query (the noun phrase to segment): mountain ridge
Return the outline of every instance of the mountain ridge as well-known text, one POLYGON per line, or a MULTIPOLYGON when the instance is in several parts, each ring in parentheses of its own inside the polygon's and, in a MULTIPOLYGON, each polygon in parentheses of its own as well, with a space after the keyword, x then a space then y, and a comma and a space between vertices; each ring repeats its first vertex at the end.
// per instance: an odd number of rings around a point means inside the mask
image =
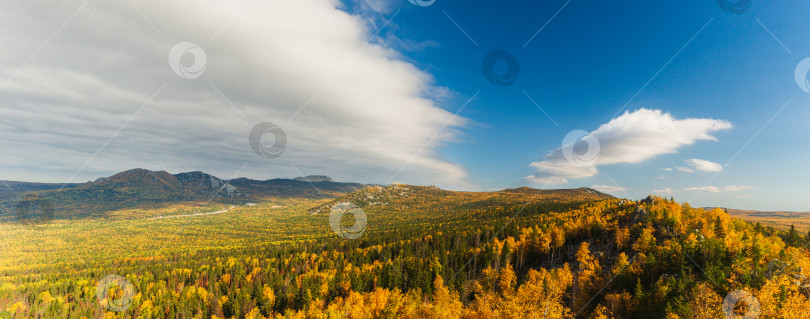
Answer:
POLYGON ((443 210, 451 207, 481 208, 480 207, 512 206, 518 203, 547 202, 570 203, 580 203, 604 200, 615 199, 614 196, 596 191, 588 188, 562 189, 537 189, 526 187, 496 191, 482 192, 456 191, 445 190, 434 186, 418 186, 402 184, 394 184, 386 186, 372 186, 339 197, 327 203, 309 209, 309 213, 317 213, 327 210, 338 203, 349 202, 361 208, 388 206, 394 206, 432 210, 443 210))
POLYGON ((8 185, 17 185, 18 192, 12 189, 0 194, 0 218, 13 218, 22 203, 39 202, 51 202, 46 206, 55 208, 59 217, 70 217, 86 215, 98 215, 108 211, 126 208, 153 208, 170 203, 183 202, 214 202, 235 203, 269 197, 304 197, 311 198, 334 197, 366 187, 368 184, 334 182, 331 178, 324 176, 312 176, 301 179, 280 179, 258 180, 243 178, 224 180, 201 171, 186 172, 173 174, 163 171, 153 171, 141 168, 136 168, 81 184, 64 184, 32 183, 8 181, 8 185))
POLYGON ((13 218, 22 203, 48 202, 44 207, 54 207, 57 218, 70 218, 84 216, 104 216, 105 212, 130 208, 157 208, 171 203, 188 202, 215 202, 234 204, 256 201, 267 197, 286 198, 331 198, 335 201, 352 200, 363 206, 386 205, 392 203, 401 204, 407 207, 450 198, 464 202, 471 206, 488 206, 521 198, 551 200, 565 200, 576 198, 588 201, 615 197, 587 188, 546 190, 522 187, 492 192, 449 191, 433 186, 420 186, 400 184, 382 185, 336 182, 328 176, 313 175, 289 179, 281 178, 258 180, 243 177, 225 180, 201 171, 186 172, 174 174, 164 171, 153 171, 137 167, 86 183, 77 184, 58 184, 14 182, 28 187, 19 187, 21 192, 10 192, 0 198, 0 219, 13 218))

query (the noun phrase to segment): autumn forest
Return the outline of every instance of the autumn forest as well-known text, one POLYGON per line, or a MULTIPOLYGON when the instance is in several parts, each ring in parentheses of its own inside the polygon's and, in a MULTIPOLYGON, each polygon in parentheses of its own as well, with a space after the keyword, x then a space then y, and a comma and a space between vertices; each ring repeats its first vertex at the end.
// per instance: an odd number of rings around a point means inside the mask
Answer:
POLYGON ((183 201, 147 208, 123 208, 102 216, 56 219, 43 223, 2 223, 3 253, 0 263, 0 316, 7 318, 549 318, 744 318, 810 318, 810 256, 806 247, 810 238, 793 229, 779 229, 730 217, 723 209, 708 210, 653 196, 638 200, 620 199, 586 188, 548 192, 526 188, 489 192, 451 192, 432 187, 393 185, 384 187, 372 186, 351 192, 306 197, 270 196, 247 203, 220 201, 183 201), (354 212, 335 219, 335 210, 343 210, 346 202, 354 212))

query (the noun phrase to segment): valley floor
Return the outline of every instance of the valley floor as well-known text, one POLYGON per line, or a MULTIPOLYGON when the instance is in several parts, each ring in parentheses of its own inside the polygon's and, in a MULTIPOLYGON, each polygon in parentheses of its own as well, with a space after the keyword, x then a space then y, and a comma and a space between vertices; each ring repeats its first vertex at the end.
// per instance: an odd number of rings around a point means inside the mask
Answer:
POLYGON ((150 218, 151 219, 175 218, 184 217, 204 216, 209 215, 214 215, 219 214, 226 213, 235 208, 236 208, 236 206, 232 206, 228 209, 220 210, 213 212, 205 213, 185 214, 175 215, 165 216, 161 216, 150 218))
POLYGON ((110 218, 56 220, 42 226, 0 225, 3 242, 0 264, 0 318, 100 318, 519 318, 724 318, 731 313, 756 314, 763 318, 810 318, 810 256, 804 246, 810 238, 766 227, 758 227, 730 217, 721 210, 708 211, 653 197, 638 202, 604 198, 577 192, 560 195, 525 192, 467 193, 416 187, 394 186, 353 193, 337 199, 269 199, 252 206, 213 205, 210 213, 188 214, 188 206, 149 212, 130 210, 110 214, 110 218), (330 219, 343 201, 358 205, 344 218, 330 219))

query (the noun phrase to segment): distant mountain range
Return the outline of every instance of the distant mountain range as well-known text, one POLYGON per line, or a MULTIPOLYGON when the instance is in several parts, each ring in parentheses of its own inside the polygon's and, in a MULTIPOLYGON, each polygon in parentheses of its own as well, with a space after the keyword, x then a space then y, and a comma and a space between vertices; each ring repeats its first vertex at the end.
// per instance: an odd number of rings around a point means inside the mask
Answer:
POLYGON ((224 180, 203 172, 192 172, 173 174, 163 171, 152 171, 144 169, 134 169, 82 184, 58 184, 0 181, 0 220, 20 220, 21 210, 41 210, 38 214, 52 218, 72 218, 90 216, 101 216, 110 211, 132 208, 158 208, 173 203, 196 202, 213 202, 231 204, 244 204, 268 198, 330 198, 336 201, 351 201, 357 205, 368 206, 393 204, 411 207, 436 204, 435 208, 462 203, 471 207, 480 207, 505 204, 527 200, 538 200, 556 202, 583 202, 614 198, 590 188, 551 190, 541 190, 525 187, 492 192, 465 192, 444 190, 431 186, 415 186, 396 184, 387 186, 336 182, 327 176, 317 175, 286 179, 255 180, 246 178, 224 180))
POLYGON ((269 197, 334 197, 370 186, 365 184, 336 182, 326 176, 311 176, 288 179, 255 180, 246 178, 223 180, 212 175, 201 172, 193 172, 173 174, 163 171, 152 171, 144 169, 133 169, 83 184, 56 184, 7 181, 0 183, 0 218, 5 219, 12 218, 22 203, 47 201, 56 212, 56 217, 68 217, 97 214, 112 210, 139 207, 158 207, 166 203, 179 202, 211 201, 233 203, 237 203, 269 197))
POLYGON ((498 191, 478 192, 456 191, 444 190, 434 186, 417 186, 401 184, 394 185, 370 187, 341 196, 328 203, 309 209, 310 213, 315 214, 330 210, 336 204, 348 202, 364 209, 372 209, 376 207, 385 207, 396 210, 400 209, 405 211, 458 212, 468 210, 483 210, 501 208, 508 212, 509 207, 523 207, 528 203, 542 203, 548 207, 556 205, 560 208, 571 208, 583 203, 612 199, 616 197, 589 188, 565 189, 538 189, 523 187, 498 191))
POLYGON ((309 176, 301 177, 297 177, 294 179, 295 181, 310 182, 334 182, 330 177, 321 175, 311 175, 309 176))
POLYGON ((35 191, 52 190, 56 189, 73 188, 83 184, 75 183, 62 184, 54 183, 38 183, 28 182, 6 181, 0 181, 0 197, 4 194, 17 193, 35 191))

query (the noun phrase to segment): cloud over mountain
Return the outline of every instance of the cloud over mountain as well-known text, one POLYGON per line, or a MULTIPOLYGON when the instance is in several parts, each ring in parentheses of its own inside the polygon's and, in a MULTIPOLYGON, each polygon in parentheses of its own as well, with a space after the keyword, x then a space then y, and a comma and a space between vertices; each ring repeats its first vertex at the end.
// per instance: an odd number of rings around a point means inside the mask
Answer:
POLYGON ((676 193, 688 192, 711 193, 723 193, 721 192, 736 193, 741 192, 747 190, 755 189, 755 187, 747 185, 731 185, 723 187, 712 186, 690 187, 679 189, 673 189, 668 187, 663 189, 657 189, 652 191, 652 194, 670 196, 676 193))
MULTIPOLYGON (((404 182, 456 187, 468 186, 464 167, 438 158, 437 149, 457 136, 468 120, 453 115, 460 104, 449 90, 436 86, 431 75, 415 67, 375 36, 377 29, 364 18, 342 11, 339 1, 299 0, 275 2, 138 1, 133 3, 69 1, 55 3, 15 2, 4 5, 0 19, 15 27, 0 30, 4 48, 0 54, 0 124, 4 135, 0 147, 9 151, 0 160, 0 164, 14 173, 6 179, 41 179, 67 181, 76 170, 84 168, 72 181, 79 181, 134 167, 143 167, 175 171, 204 170, 227 178, 234 174, 264 178, 325 173, 340 180, 382 182, 395 178, 404 182), (287 133, 287 149, 279 159, 267 160, 255 155, 248 144, 248 132, 259 122, 274 122, 287 133), (178 77, 167 62, 170 50, 181 41, 196 43, 206 53, 205 71, 196 79, 178 77)), ((180 61, 186 69, 196 61, 186 53, 180 61)))
POLYGON ((590 133, 589 136, 598 140, 598 156, 593 158, 586 166, 569 159, 573 156, 580 156, 590 151, 588 143, 577 142, 570 146, 573 155, 565 156, 563 146, 550 152, 543 161, 530 163, 538 171, 527 179, 541 183, 565 183, 571 178, 589 177, 598 174, 598 166, 623 163, 640 163, 659 155, 677 153, 679 148, 704 140, 717 141, 710 133, 729 129, 733 126, 728 121, 698 118, 676 119, 670 114, 660 111, 642 108, 633 112, 626 112, 622 115, 609 121, 590 133))
POLYGON ((692 192, 707 192, 711 193, 728 192, 736 192, 753 189, 755 187, 743 185, 730 185, 732 186, 727 186, 720 188, 721 187, 712 186, 696 187, 692 187, 684 188, 683 191, 692 192))
POLYGON ((595 185, 591 187, 591 188, 595 189, 601 192, 608 193, 623 192, 628 190, 628 188, 614 185, 613 186, 609 185, 595 185))

